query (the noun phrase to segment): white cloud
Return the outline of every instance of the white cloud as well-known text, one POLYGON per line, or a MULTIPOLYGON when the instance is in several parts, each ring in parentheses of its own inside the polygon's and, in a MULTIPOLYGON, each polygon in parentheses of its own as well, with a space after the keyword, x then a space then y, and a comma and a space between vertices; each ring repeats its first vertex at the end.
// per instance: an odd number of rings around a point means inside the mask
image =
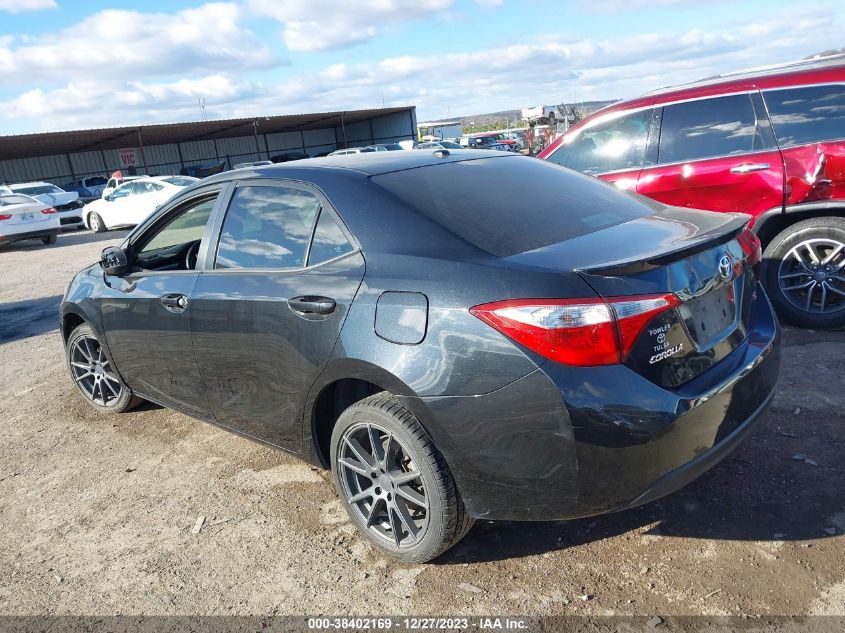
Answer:
POLYGON ((57 8, 56 0, 0 0, 0 11, 4 12, 15 13, 57 8))
POLYGON ((142 77, 100 79, 95 75, 54 90, 30 90, 0 103, 5 121, 24 121, 45 129, 64 129, 199 119, 198 96, 206 97, 208 117, 217 118, 264 115, 381 106, 383 93, 385 105, 418 105, 418 117, 427 119, 513 109, 545 103, 631 97, 657 87, 684 82, 722 72, 799 58, 815 50, 833 46, 843 29, 840 18, 828 11, 804 12, 719 31, 690 30, 682 33, 641 34, 615 40, 567 39, 556 34, 534 39, 535 43, 493 47, 476 51, 421 56, 401 55, 367 63, 334 63, 318 71, 250 81, 236 70, 224 69, 185 79, 148 81, 142 77), (816 33, 810 52, 802 32, 816 33))
POLYGON ((170 14, 121 10, 107 10, 91 15, 72 27, 52 34, 37 37, 9 36, 0 39, 0 74, 5 86, 53 80, 66 80, 69 75, 89 79, 125 79, 157 75, 192 73, 233 69, 249 69, 270 67, 275 62, 270 50, 239 24, 243 16, 243 8, 231 3, 211 3, 170 14))
POLYGON ((484 8, 493 8, 502 7, 504 0, 475 0, 476 4, 484 8))
POLYGON ((249 0, 248 7, 255 15, 267 16, 282 23, 282 39, 289 50, 301 52, 322 51, 348 47, 371 39, 378 33, 378 27, 417 19, 450 9, 455 0, 373 0, 363 3, 333 0, 249 0))

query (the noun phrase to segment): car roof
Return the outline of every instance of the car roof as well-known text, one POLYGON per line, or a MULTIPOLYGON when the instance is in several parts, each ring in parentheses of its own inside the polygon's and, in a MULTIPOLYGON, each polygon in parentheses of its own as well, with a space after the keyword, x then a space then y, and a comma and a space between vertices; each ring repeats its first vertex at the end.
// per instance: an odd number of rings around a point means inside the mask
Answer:
MULTIPOLYGON (((490 150, 435 150, 428 152, 424 151, 372 152, 311 158, 264 166, 253 167, 255 175, 267 177, 286 177, 292 174, 284 172, 298 172, 303 173, 313 170, 322 172, 331 171, 346 173, 358 173, 366 177, 432 165, 488 158, 504 158, 517 156, 516 154, 490 150)), ((204 178, 202 182, 206 183, 243 178, 243 169, 236 172, 225 172, 204 178)))
POLYGON ((7 185, 10 189, 14 190, 17 187, 45 186, 57 186, 52 183, 40 181, 31 181, 33 182, 18 183, 7 185))

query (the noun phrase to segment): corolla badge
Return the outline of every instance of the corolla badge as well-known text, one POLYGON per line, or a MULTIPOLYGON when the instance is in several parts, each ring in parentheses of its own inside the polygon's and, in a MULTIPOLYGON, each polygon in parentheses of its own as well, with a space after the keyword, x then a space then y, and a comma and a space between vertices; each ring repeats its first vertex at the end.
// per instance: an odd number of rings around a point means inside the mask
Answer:
POLYGON ((732 258, 727 253, 720 258, 718 265, 718 271, 720 276, 723 280, 728 281, 732 278, 733 272, 733 267, 732 258))

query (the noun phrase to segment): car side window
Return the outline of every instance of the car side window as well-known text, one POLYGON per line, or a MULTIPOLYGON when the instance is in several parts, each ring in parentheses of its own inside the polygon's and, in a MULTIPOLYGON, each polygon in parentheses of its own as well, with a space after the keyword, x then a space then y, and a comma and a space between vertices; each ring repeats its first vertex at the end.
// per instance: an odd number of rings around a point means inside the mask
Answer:
POLYGON ((549 156, 548 160, 568 168, 591 174, 603 173, 618 170, 642 167, 645 161, 645 153, 652 110, 650 108, 624 115, 605 119, 567 136, 557 150, 549 156))
POLYGON ((215 265, 215 269, 261 269, 300 268, 305 266, 307 248, 321 204, 315 195, 305 190, 278 186, 244 186, 236 189, 229 206, 221 231, 215 265))
POLYGON ((829 140, 845 139, 845 83, 836 85, 822 85, 764 91, 763 95, 767 105, 774 130, 781 147, 788 147, 829 140))
POLYGON ((110 199, 113 200, 125 197, 132 195, 131 186, 127 186, 125 187, 119 187, 113 190, 110 195, 110 199))
POLYGON ((190 244, 201 240, 207 224, 217 196, 215 195, 187 204, 174 214, 150 236, 144 236, 144 244, 139 252, 139 262, 143 268, 144 255, 155 254, 163 250, 172 249, 180 250, 175 247, 185 247, 190 244))
POLYGON ((314 233, 308 259, 309 266, 318 264, 341 256, 351 252, 354 248, 347 239, 331 212, 323 209, 320 214, 314 233))
POLYGON ((662 164, 733 155, 773 148, 761 132, 750 93, 691 101, 665 106, 663 110, 658 156, 658 163, 662 164))

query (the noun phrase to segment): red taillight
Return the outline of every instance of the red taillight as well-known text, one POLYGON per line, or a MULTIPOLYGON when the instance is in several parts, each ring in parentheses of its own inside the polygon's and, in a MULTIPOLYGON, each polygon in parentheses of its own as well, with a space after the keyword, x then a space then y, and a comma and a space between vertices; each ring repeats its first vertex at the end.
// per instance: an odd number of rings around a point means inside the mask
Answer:
POLYGON ((46 215, 47 214, 53 214, 58 212, 55 208, 49 207, 51 208, 46 208, 41 210, 41 213, 46 215))
POLYGON ((750 229, 746 228, 738 235, 737 240, 746 256, 747 262, 749 266, 757 266, 762 260, 762 252, 760 240, 750 229))
POLYGON ((470 308, 472 314, 518 343, 551 360, 564 364, 578 366, 609 365, 624 362, 643 329, 655 315, 678 305, 680 301, 672 294, 601 299, 516 299, 494 302, 470 308))
POLYGON ((12 216, 12 214, 0 214, 0 221, 7 220, 11 218, 12 216))

